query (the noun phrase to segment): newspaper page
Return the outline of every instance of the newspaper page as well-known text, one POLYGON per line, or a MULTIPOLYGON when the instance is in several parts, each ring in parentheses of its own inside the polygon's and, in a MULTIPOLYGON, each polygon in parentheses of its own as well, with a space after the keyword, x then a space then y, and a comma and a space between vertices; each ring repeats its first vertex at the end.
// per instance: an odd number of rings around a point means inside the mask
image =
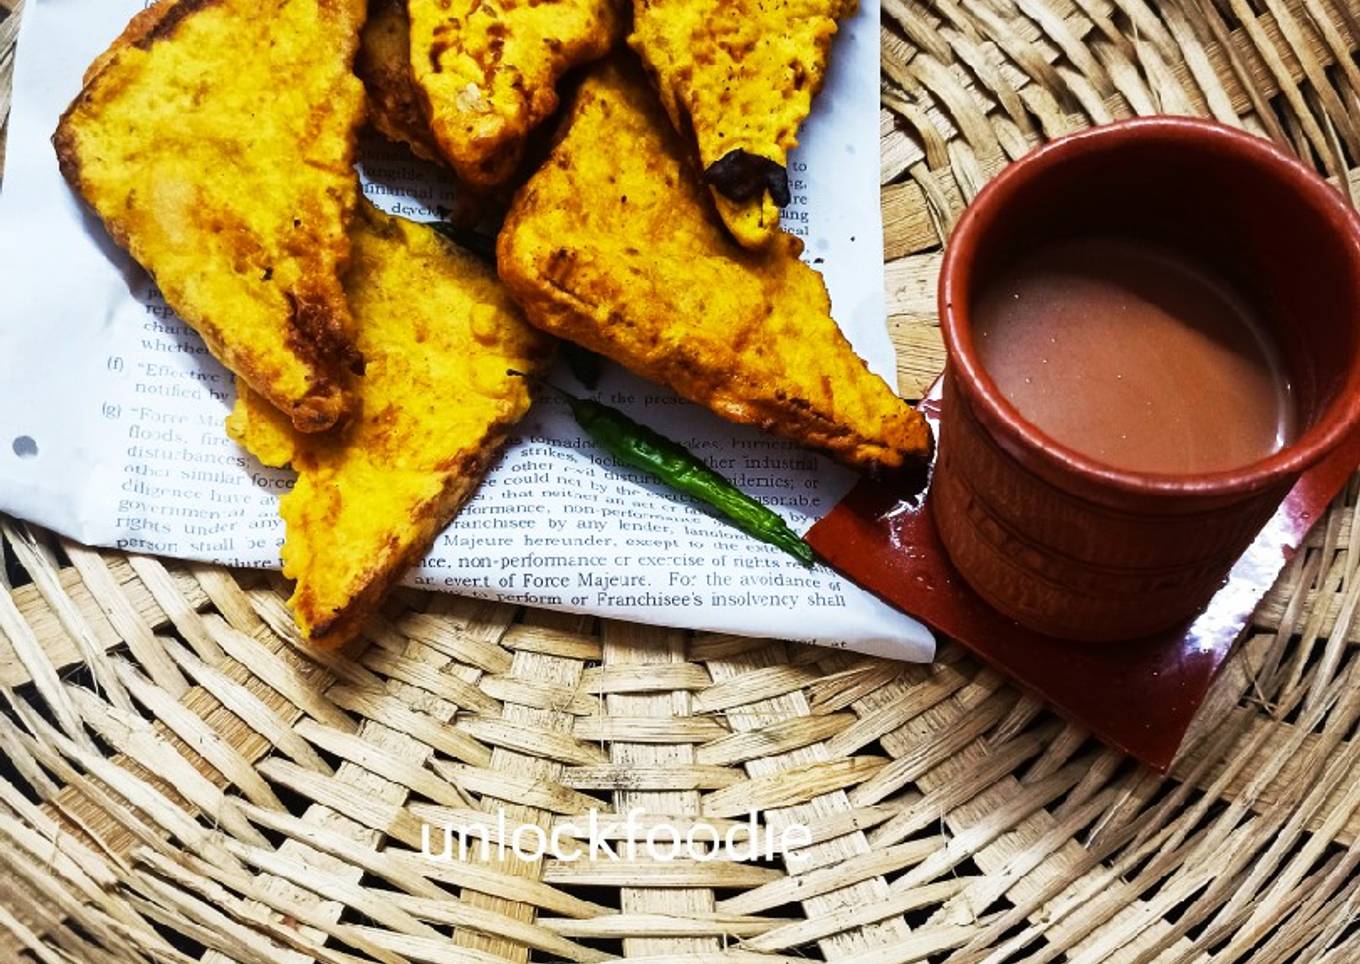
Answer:
MULTIPOLYGON (((0 215, 0 509, 91 545, 247 567, 277 567, 284 534, 276 500, 292 486, 292 473, 262 467, 225 435, 222 422, 233 401, 233 380, 61 179, 49 139, 86 66, 144 5, 140 0, 29 0, 21 26, 0 215)), ((586 439, 559 399, 538 402, 479 491, 406 581, 418 587, 661 625, 795 639, 919 661, 933 656, 933 638, 924 627, 820 564, 811 569, 708 514, 702 507, 618 463, 586 439)), ((878 2, 864 2, 836 40, 832 72, 790 167, 793 201, 784 224, 806 241, 806 257, 827 279, 835 314, 851 342, 875 371, 892 380, 896 362, 885 331, 878 183, 878 2)), ((681 443, 803 532, 838 501, 853 481, 848 472, 821 456, 756 431, 736 427, 615 366, 608 366, 595 396, 681 443)), ((373 134, 362 139, 360 172, 365 196, 390 213, 418 220, 435 220, 452 205, 455 188, 439 170, 373 134)))

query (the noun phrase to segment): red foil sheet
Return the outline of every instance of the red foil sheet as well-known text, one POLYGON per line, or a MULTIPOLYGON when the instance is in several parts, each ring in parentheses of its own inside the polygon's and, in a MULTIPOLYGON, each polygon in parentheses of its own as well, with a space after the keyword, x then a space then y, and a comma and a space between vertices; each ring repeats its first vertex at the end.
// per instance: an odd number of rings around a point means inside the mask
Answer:
MULTIPOLYGON (((862 482, 806 535, 809 542, 836 570, 959 643, 1110 745, 1159 770, 1168 770, 1215 674, 1250 621, 1253 611, 1360 462, 1359 432, 1325 461, 1304 474, 1234 568, 1207 608, 1183 627, 1132 642, 1096 644, 1056 639, 1027 630, 983 603, 954 570, 939 540, 930 512, 929 485, 909 499, 875 482, 862 482)), ((937 382, 919 408, 938 431, 940 403, 937 382)))

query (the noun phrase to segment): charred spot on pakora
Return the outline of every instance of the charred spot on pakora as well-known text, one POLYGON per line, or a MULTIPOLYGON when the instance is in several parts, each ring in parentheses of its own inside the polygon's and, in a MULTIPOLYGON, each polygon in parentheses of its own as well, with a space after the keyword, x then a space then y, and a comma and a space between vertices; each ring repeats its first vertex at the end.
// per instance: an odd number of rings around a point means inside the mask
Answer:
POLYGON ((743 202, 752 200, 768 190, 775 204, 781 207, 787 206, 791 199, 787 170, 783 165, 762 156, 737 148, 711 164, 705 171, 705 181, 731 200, 743 202))

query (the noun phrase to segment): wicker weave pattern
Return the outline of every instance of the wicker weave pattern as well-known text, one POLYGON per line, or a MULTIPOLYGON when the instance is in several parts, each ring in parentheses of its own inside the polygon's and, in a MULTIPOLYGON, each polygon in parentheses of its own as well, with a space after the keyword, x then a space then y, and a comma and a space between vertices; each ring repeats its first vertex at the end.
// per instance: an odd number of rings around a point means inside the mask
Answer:
MULTIPOLYGON (((433 595, 399 594, 366 645, 338 655, 309 652, 294 638, 280 583, 264 576, 80 547, 13 520, 0 520, 0 751, 11 763, 0 798, 0 957, 51 961, 600 961, 619 956, 657 961, 1270 961, 1342 962, 1360 959, 1360 744, 1355 612, 1360 599, 1360 536, 1353 483, 1260 610, 1253 632, 1224 672, 1188 750, 1169 779, 1131 765, 948 645, 933 667, 909 666, 778 642, 656 630, 433 595), (756 808, 766 829, 805 824, 816 840, 799 855, 754 862, 434 862, 420 857, 422 823, 457 823, 504 805, 512 818, 548 828, 593 808, 728 824, 756 808)), ((1273 137, 1360 191, 1360 8, 1351 0, 885 0, 882 170, 892 328, 908 395, 933 379, 941 360, 933 303, 941 237, 985 180, 1043 138, 1112 118, 1160 110, 1209 114, 1273 137)), ((0 121, 6 114, 16 15, 0 20, 0 121)))

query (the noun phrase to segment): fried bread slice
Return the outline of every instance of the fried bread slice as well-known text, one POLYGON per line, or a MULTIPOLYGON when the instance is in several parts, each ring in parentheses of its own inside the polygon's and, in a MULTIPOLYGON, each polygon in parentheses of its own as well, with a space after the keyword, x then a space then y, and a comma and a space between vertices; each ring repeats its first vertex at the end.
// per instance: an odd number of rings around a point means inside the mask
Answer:
POLYGON ((673 124, 683 135, 692 136, 718 211, 733 236, 745 247, 760 248, 775 239, 780 209, 791 201, 787 172, 788 154, 797 144, 798 133, 823 82, 838 22, 855 10, 858 0, 634 0, 634 26, 629 42, 645 61, 673 124))
POLYGON ((406 0, 370 0, 367 19, 363 31, 355 68, 368 93, 369 121, 376 130, 392 141, 406 144, 416 156, 431 161, 442 161, 438 148, 434 142, 411 75, 410 48, 410 30, 406 0))
POLYGON ((364 15, 364 0, 164 0, 134 17, 124 32, 87 72, 85 86, 63 116, 53 139, 62 174, 102 219, 113 239, 151 274, 169 305, 200 334, 213 354, 283 412, 300 431, 322 431, 337 422, 346 411, 345 375, 362 363, 350 337, 350 314, 340 279, 350 254, 347 226, 359 193, 353 168, 356 134, 364 113, 363 91, 351 68, 364 15))
POLYGON ((496 4, 479 0, 408 0, 412 74, 436 143, 464 183, 483 190, 504 183, 516 170, 528 132, 554 112, 558 106, 557 82, 568 69, 603 57, 623 35, 625 17, 618 0, 499 0, 496 4))
POLYGON ((543 371, 551 355, 551 341, 525 323, 490 267, 425 226, 385 215, 365 202, 353 224, 353 264, 346 279, 360 347, 368 361, 366 375, 356 381, 358 412, 344 425, 320 436, 297 433, 253 392, 242 392, 228 421, 228 432, 267 465, 291 464, 298 474, 296 485, 279 503, 287 531, 283 548, 284 574, 297 581, 290 603, 302 633, 320 646, 337 646, 352 638, 407 568, 418 561, 476 488, 510 431, 530 407, 530 385, 509 368, 532 375, 543 371))
POLYGON ((620 59, 598 66, 580 87, 559 141, 549 159, 518 193, 497 241, 499 274, 534 325, 598 352, 733 421, 759 427, 862 468, 894 468, 929 451, 929 431, 922 417, 865 367, 830 316, 829 297, 820 275, 800 260, 801 242, 780 231, 764 251, 748 251, 735 244, 717 219, 685 151, 639 70, 620 59))

